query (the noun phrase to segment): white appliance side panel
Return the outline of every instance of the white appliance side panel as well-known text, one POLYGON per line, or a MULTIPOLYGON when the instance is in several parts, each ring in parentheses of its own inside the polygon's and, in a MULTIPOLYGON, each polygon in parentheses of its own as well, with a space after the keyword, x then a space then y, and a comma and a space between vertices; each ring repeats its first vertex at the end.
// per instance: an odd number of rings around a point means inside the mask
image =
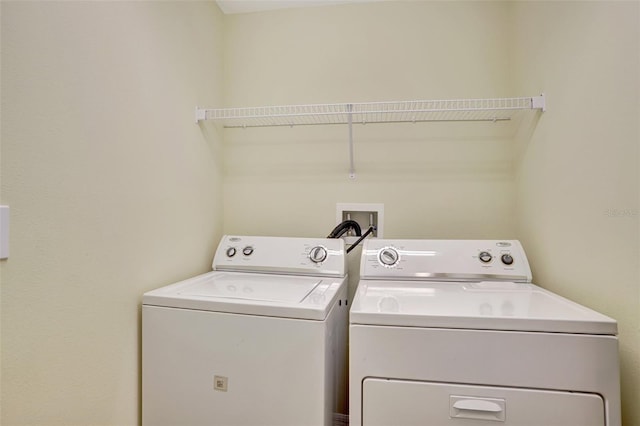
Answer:
POLYGON ((347 299, 347 287, 346 285, 341 288, 339 295, 339 302, 334 305, 328 316, 326 331, 328 335, 327 341, 331 343, 327 345, 327 352, 325 356, 326 369, 330 377, 326 381, 333 384, 326 389, 326 397, 333 401, 333 413, 341 414, 347 417, 348 414, 348 325, 349 305, 347 299))
MULTIPOLYGON (((334 419, 336 414, 347 415, 348 411, 348 319, 347 289, 344 285, 338 295, 340 300, 333 305, 326 319, 324 352, 325 374, 324 382, 325 414, 325 424, 335 425, 334 419)), ((304 393, 306 388, 300 388, 300 392, 304 393)))
POLYGON ((363 386, 363 424, 367 426, 387 426, 391 425, 414 426, 434 425, 443 426, 486 426, 490 425, 521 426, 604 426, 604 402, 600 396, 591 394, 494 387, 472 386, 423 382, 376 379, 365 379, 363 386))
POLYGON ((276 318, 200 311, 150 306, 143 306, 142 377, 142 404, 143 424, 148 426, 203 425, 219 424, 228 426, 271 425, 283 426, 330 425, 328 413, 332 412, 333 401, 326 401, 325 322, 276 318), (226 389, 215 389, 216 379, 220 380, 226 389))
POLYGON ((369 377, 381 377, 395 379, 527 388, 566 390, 601 394, 605 400, 605 412, 608 426, 617 426, 621 425, 620 414, 618 339, 614 336, 603 336, 551 333, 441 329, 433 328, 369 326, 351 324, 349 345, 350 393, 350 421, 352 426, 361 426, 361 391, 363 381, 369 377))

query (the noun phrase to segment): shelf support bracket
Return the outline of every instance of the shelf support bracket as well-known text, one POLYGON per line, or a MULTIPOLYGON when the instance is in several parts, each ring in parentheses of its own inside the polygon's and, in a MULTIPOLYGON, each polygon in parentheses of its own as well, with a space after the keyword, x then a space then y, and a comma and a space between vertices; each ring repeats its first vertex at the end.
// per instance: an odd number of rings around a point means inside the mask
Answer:
POLYGON ((530 98, 532 99, 532 103, 531 105, 532 109, 539 109, 543 112, 547 111, 546 110, 545 96, 543 92, 541 95, 534 97, 530 98))
POLYGON ((349 159, 350 165, 349 174, 349 178, 355 179, 354 154, 353 131, 353 119, 352 115, 353 108, 353 104, 347 104, 348 118, 349 145, 349 159))
POLYGON ((206 120, 206 109, 200 109, 200 108, 196 106, 195 111, 195 122, 197 125, 200 121, 205 120, 206 120))

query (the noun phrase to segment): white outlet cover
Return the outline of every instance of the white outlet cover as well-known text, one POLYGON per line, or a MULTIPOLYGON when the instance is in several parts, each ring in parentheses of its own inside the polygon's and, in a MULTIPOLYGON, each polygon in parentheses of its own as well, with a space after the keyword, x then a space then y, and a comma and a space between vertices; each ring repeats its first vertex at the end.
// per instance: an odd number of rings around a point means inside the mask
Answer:
POLYGON ((7 259, 9 255, 9 206, 0 206, 0 259, 7 259))

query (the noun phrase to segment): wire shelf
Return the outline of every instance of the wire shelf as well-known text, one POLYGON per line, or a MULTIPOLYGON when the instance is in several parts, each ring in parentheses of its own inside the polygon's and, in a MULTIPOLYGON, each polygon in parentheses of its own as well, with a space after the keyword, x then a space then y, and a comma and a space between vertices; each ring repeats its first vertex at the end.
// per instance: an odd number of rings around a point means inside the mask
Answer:
POLYGON ((524 111, 546 111, 545 98, 543 94, 533 97, 482 99, 428 100, 356 103, 322 104, 255 107, 236 108, 204 109, 196 107, 196 123, 205 120, 211 120, 228 128, 322 125, 347 124, 349 131, 349 177, 355 179, 355 172, 352 128, 353 124, 382 123, 398 123, 472 121, 497 122, 513 120, 524 111))
POLYGON ((442 121, 489 121, 494 122, 511 120, 520 110, 545 110, 544 95, 534 97, 483 99, 427 100, 357 103, 323 104, 207 109, 196 108, 196 122, 207 119, 221 124, 227 128, 341 124, 392 123, 442 121))

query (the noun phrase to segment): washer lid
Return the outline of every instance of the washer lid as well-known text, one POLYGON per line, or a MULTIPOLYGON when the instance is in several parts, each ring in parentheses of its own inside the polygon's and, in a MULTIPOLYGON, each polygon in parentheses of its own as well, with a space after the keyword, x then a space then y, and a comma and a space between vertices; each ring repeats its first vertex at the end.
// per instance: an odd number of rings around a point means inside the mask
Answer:
POLYGON ((143 297, 143 304, 148 305, 209 311, 292 318, 321 320, 325 319, 332 305, 337 301, 339 291, 345 282, 344 278, 325 278, 233 272, 211 272, 146 293, 143 297))
POLYGON ((617 322, 612 319, 532 284, 501 282, 462 283, 442 282, 383 281, 361 280, 350 310, 350 324, 362 324, 417 327, 547 332, 617 335, 617 322))
POLYGON ((287 303, 299 303, 322 281, 317 278, 286 276, 275 279, 271 276, 238 274, 226 273, 208 277, 184 286, 177 290, 176 294, 186 297, 227 298, 240 299, 256 301, 265 301, 287 303))

